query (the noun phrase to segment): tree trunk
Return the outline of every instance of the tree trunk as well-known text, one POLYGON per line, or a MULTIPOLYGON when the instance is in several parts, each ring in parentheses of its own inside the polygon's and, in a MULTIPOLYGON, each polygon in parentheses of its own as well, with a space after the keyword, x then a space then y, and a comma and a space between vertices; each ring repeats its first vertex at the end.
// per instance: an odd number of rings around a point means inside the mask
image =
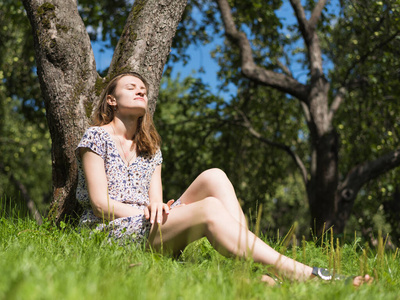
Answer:
POLYGON ((74 149, 78 143, 81 136, 88 123, 88 118, 91 112, 91 104, 94 100, 94 88, 97 77, 96 67, 89 37, 82 20, 79 15, 75 1, 52 0, 46 2, 38 0, 23 0, 33 30, 37 71, 45 104, 48 124, 52 141, 52 157, 53 199, 51 211, 49 217, 56 220, 62 219, 67 215, 72 214, 76 208, 75 191, 77 179, 77 169, 74 149))
POLYGON ((311 227, 316 235, 321 235, 323 228, 327 229, 335 224, 335 198, 338 181, 338 141, 335 132, 330 132, 319 138, 313 140, 315 143, 315 168, 312 168, 310 179, 306 187, 309 202, 311 218, 311 227))
MULTIPOLYGON (((338 183, 338 139, 336 134, 328 117, 328 98, 329 84, 324 77, 323 73, 319 71, 322 66, 322 61, 316 65, 310 84, 310 91, 307 102, 309 116, 307 123, 310 133, 311 150, 312 156, 309 180, 306 185, 311 217, 311 227, 317 235, 321 234, 324 227, 328 228, 334 224, 335 194, 338 183)), ((314 46, 309 49, 309 56, 318 56, 315 44, 319 45, 319 41, 312 43, 314 46)))
MULTIPOLYGON (((76 213, 78 208, 75 193, 77 181, 77 169, 75 153, 75 149, 83 133, 88 126, 88 122, 96 103, 99 92, 105 80, 98 75, 90 40, 84 24, 78 12, 76 1, 54 0, 22 0, 33 30, 36 55, 37 70, 45 103, 48 123, 52 141, 53 187, 53 199, 49 216, 53 220, 58 221, 76 213)), ((158 92, 158 88, 171 43, 185 6, 187 0, 171 1, 145 0, 136 0, 122 36, 117 47, 110 69, 111 75, 123 71, 145 71, 145 75, 149 80, 152 92, 149 98, 153 112, 158 92)))

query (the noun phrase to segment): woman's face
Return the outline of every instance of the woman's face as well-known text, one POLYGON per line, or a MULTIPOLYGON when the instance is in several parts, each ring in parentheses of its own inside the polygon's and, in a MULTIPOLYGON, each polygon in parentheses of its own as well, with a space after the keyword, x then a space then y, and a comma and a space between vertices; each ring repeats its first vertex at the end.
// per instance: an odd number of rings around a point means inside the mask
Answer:
POLYGON ((147 108, 148 102, 147 93, 146 88, 143 82, 139 78, 129 75, 120 78, 117 83, 114 93, 114 95, 109 95, 107 100, 110 105, 116 105, 118 114, 124 112, 141 116, 145 114, 147 108))

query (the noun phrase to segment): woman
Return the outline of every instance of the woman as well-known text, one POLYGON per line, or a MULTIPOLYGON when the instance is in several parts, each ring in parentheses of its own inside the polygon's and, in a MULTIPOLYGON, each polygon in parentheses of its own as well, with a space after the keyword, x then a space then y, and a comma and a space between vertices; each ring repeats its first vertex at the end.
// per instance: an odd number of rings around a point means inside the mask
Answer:
MULTIPOLYGON (((312 268, 280 254, 257 237, 247 229, 244 215, 237 199, 232 185, 226 175, 217 168, 202 172, 176 202, 170 200, 167 204, 163 203, 161 176, 161 168, 162 158, 160 148, 160 139, 148 110, 147 92, 149 88, 143 77, 136 73, 123 73, 111 79, 104 91, 94 115, 94 126, 87 130, 77 149, 79 175, 77 197, 86 210, 81 219, 81 223, 111 232, 109 237, 129 239, 138 242, 147 239, 147 244, 155 250, 161 249, 179 253, 190 243, 203 237, 207 238, 217 251, 225 255, 251 257, 254 261, 274 267, 277 272, 290 278, 301 281, 317 276, 327 280, 319 268, 312 268), (105 219, 111 222, 105 224, 105 219)), ((367 276, 354 278, 353 284, 358 285, 372 278, 367 276)), ((271 283, 272 278, 265 276, 263 280, 271 283)))

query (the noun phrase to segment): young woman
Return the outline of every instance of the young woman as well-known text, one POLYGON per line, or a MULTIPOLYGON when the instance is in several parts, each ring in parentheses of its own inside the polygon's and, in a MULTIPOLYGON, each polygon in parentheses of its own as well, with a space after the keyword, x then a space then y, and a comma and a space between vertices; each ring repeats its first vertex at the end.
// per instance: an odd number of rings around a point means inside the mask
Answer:
MULTIPOLYGON (((280 254, 249 231, 246 225, 245 218, 236 196, 233 186, 227 177, 221 170, 215 169, 208 170, 199 175, 196 179, 176 202, 173 200, 163 203, 161 176, 162 155, 160 149, 160 139, 148 110, 147 92, 149 88, 144 78, 136 73, 123 73, 111 79, 103 92, 94 116, 93 126, 87 130, 77 148, 78 165, 79 175, 77 193, 78 201, 86 208, 81 218, 81 224, 108 231, 111 237, 140 242, 147 238, 147 244, 154 249, 161 249, 179 253, 190 243, 203 237, 207 238, 217 251, 228 256, 250 257, 256 262, 273 266, 278 273, 293 279, 302 281, 317 276, 326 279, 330 278, 322 269, 309 267, 292 259, 280 254)), ((367 275, 363 277, 357 277, 352 281, 355 286, 372 279, 367 275)), ((262 280, 273 282, 270 277, 266 276, 262 280)))

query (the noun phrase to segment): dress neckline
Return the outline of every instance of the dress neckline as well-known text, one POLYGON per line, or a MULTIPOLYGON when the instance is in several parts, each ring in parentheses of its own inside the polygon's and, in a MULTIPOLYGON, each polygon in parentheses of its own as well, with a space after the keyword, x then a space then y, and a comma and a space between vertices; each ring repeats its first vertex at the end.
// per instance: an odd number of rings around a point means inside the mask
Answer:
POLYGON ((112 143, 114 149, 117 153, 119 158, 123 164, 124 166, 129 167, 133 164, 135 163, 139 156, 136 152, 136 156, 134 159, 127 163, 125 161, 122 157, 116 145, 116 144, 111 135, 106 129, 100 126, 97 127, 101 129, 101 130, 105 132, 108 138, 112 143))

